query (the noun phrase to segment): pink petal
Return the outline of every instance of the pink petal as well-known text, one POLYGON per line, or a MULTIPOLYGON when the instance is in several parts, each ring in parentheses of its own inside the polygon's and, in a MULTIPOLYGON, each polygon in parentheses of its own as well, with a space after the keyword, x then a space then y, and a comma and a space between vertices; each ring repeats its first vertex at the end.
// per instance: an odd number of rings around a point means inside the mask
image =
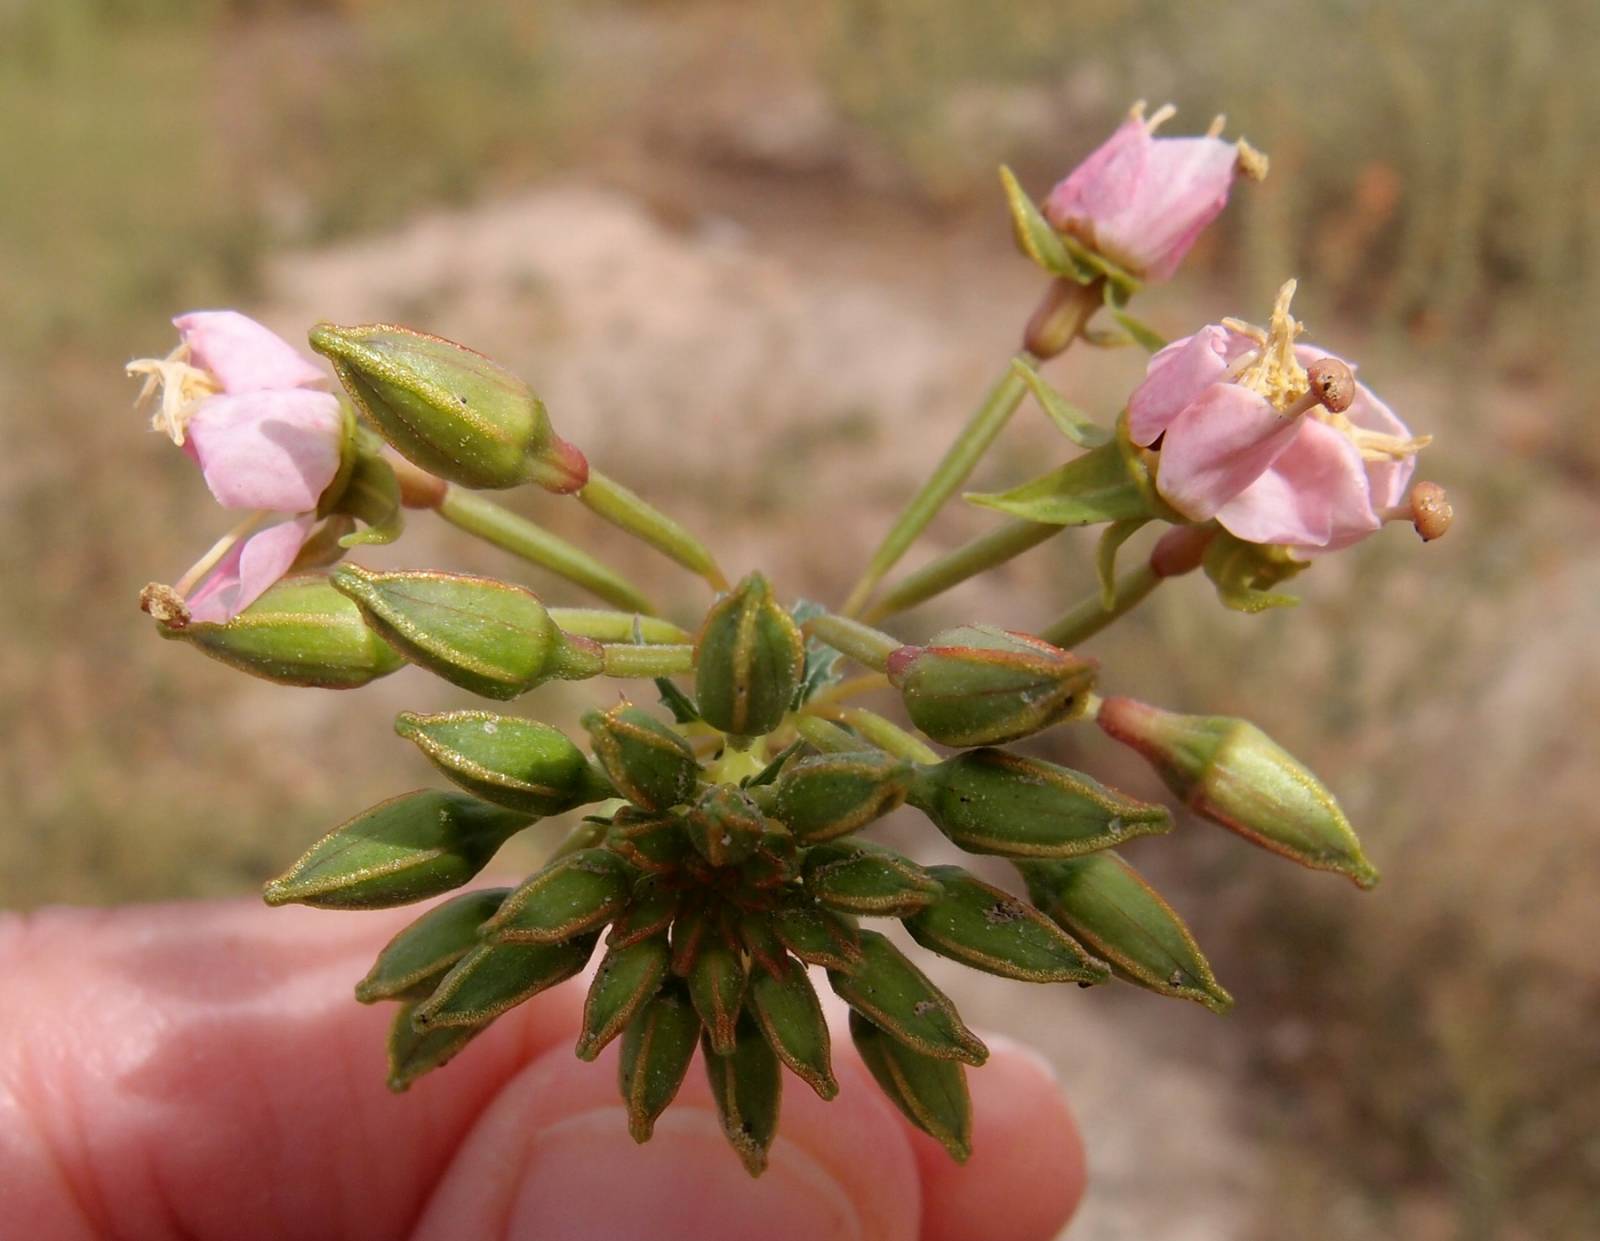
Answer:
POLYGON ((315 515, 308 513, 264 529, 235 545, 204 580, 187 602, 193 621, 224 623, 248 607, 288 571, 315 525, 315 515))
POLYGON ((1074 231, 1127 208, 1140 188, 1148 151, 1153 141, 1144 122, 1130 117, 1104 142, 1053 188, 1042 207, 1047 220, 1060 231, 1074 231))
MULTIPOLYGON (((1386 509, 1399 504, 1406 494, 1415 469, 1416 457, 1412 455, 1397 461, 1366 461, 1365 465, 1372 504, 1378 509, 1386 509)), ((1411 437, 1411 430, 1366 385, 1358 383, 1354 399, 1346 414, 1351 423, 1360 428, 1404 439, 1411 437)), ((1311 345, 1296 345, 1296 355, 1302 366, 1308 366, 1318 358, 1338 356, 1311 345)), ((1340 357, 1354 374, 1356 365, 1340 357)))
POLYGON ((1222 379, 1229 365, 1226 356, 1228 332, 1223 327, 1208 325, 1193 335, 1167 345, 1150 359, 1145 378, 1129 398, 1129 434, 1135 445, 1146 447, 1153 443, 1183 409, 1197 399, 1209 385, 1222 379))
POLYGON ((1141 190, 1129 207, 1099 228, 1109 249, 1135 257, 1146 279, 1167 280, 1201 233, 1225 207, 1236 173, 1238 155, 1235 145, 1214 137, 1153 139, 1141 190))
POLYGON ((1218 383, 1209 386, 1168 424, 1159 455, 1157 488, 1171 505, 1192 520, 1207 520, 1258 478, 1295 439, 1300 419, 1283 416, 1264 397, 1236 384, 1218 383))
POLYGON ((1375 531, 1381 523, 1372 507, 1366 473, 1359 451, 1345 434, 1309 416, 1300 420, 1298 436, 1259 478, 1216 512, 1219 522, 1234 535, 1249 542, 1329 549, 1346 546, 1375 531))
POLYGON ((225 509, 261 509, 289 513, 312 511, 339 470, 344 423, 337 399, 330 394, 301 389, 214 396, 205 401, 188 424, 186 447, 201 467, 210 491, 225 509))
POLYGON ((237 311, 191 311, 172 320, 190 349, 194 365, 214 374, 226 394, 303 387, 325 381, 323 370, 270 330, 237 311))

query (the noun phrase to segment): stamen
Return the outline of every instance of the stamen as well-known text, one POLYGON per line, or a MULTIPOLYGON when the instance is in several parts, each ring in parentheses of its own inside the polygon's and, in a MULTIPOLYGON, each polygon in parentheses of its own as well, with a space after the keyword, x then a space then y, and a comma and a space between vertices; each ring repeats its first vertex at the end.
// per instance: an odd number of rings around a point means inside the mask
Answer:
POLYGON ((1259 357, 1238 375, 1237 382, 1267 398, 1276 409, 1288 413, 1309 391, 1309 380, 1294 355, 1294 342, 1304 327, 1290 314, 1290 305, 1298 282, 1290 279, 1280 288, 1267 330, 1224 320, 1225 324, 1259 342, 1262 346, 1259 357))
POLYGON ((1222 133, 1226 124, 1226 118, 1225 114, 1217 114, 1213 119, 1207 131, 1205 136, 1209 138, 1218 138, 1222 133))
POLYGON ((1242 138, 1236 142, 1236 167, 1240 175, 1257 182, 1264 180, 1270 170, 1270 160, 1267 154, 1250 145, 1247 141, 1242 138))
POLYGON ((193 565, 182 576, 172 589, 179 597, 187 596, 202 579, 218 564, 239 541, 265 522, 273 513, 269 510, 256 510, 221 538, 193 565))
POLYGON ((124 368, 130 376, 147 376, 135 401, 135 411, 142 411, 152 406, 159 388, 159 407, 151 416, 152 429, 166 433, 178 447, 184 444, 186 426, 204 400, 220 391, 221 387, 210 373, 189 364, 190 351, 187 344, 180 344, 163 359, 136 359, 124 368))
POLYGON ((1148 133, 1153 134, 1159 127, 1176 114, 1177 110, 1175 106, 1169 103, 1160 108, 1144 123, 1148 133))
POLYGON ((1438 484, 1424 481, 1413 486, 1406 501, 1381 513, 1385 521, 1409 521, 1425 543, 1443 536, 1451 526, 1453 519, 1453 509, 1443 488, 1438 484))
POLYGON ((140 593, 140 607, 162 626, 175 630, 185 629, 190 622, 191 615, 182 597, 169 586, 153 582, 146 585, 140 593))

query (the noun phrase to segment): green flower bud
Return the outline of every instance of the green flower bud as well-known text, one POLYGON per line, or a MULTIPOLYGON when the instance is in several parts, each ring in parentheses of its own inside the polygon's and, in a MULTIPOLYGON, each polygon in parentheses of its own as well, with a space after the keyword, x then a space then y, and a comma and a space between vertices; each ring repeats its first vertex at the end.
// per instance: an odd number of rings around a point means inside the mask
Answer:
POLYGON ((456 1027, 482 1027, 523 1002, 579 973, 590 959, 597 937, 589 934, 563 943, 484 943, 469 951, 442 979, 431 996, 412 1011, 412 1025, 419 1032, 456 1027))
POLYGON ((829 971, 830 985, 849 1006, 901 1044, 930 1057, 980 1065, 987 1059, 988 1049, 962 1022, 952 1001, 918 970, 889 940, 879 933, 861 931, 862 962, 853 972, 829 971))
POLYGON ((839 1088, 831 1069, 831 1040, 819 999, 803 967, 792 960, 784 960, 782 969, 776 973, 763 968, 755 969, 750 980, 749 1007, 769 1044, 780 1060, 826 1101, 835 1098, 839 1088))
POLYGON ((674 872, 693 851, 681 814, 667 812, 649 812, 628 805, 617 812, 605 836, 605 845, 643 872, 662 874, 674 872))
POLYGON ((390 799, 354 817, 317 842, 282 875, 267 884, 263 894, 268 905, 299 903, 322 908, 372 909, 403 905, 449 892, 472 879, 510 837, 530 823, 533 818, 456 793, 421 790, 390 799))
POLYGON ((559 943, 607 924, 626 905, 634 871, 614 853, 604 848, 587 848, 559 857, 528 878, 506 898, 495 915, 483 923, 479 933, 485 940, 498 943, 559 943))
POLYGON ((425 571, 374 571, 346 563, 331 576, 334 587, 357 603, 371 628, 414 663, 471 692, 495 699, 512 699, 553 678, 582 679, 600 674, 604 662, 600 644, 561 632, 537 598, 521 587, 486 578, 425 571))
POLYGON ((938 1141, 957 1162, 965 1162, 972 1150, 972 1104, 962 1063, 923 1055, 902 1044, 853 1010, 849 1016, 849 1030, 859 1055, 885 1094, 914 1125, 938 1141))
POLYGON ((767 891, 784 886, 798 875, 800 855, 795 839, 785 826, 773 819, 769 819, 753 854, 740 865, 740 878, 746 888, 758 891, 767 891))
POLYGON ((687 739, 640 707, 624 702, 604 712, 591 711, 581 721, 590 734, 596 758, 619 793, 641 809, 660 811, 692 800, 700 769, 687 739))
POLYGON ((678 915, 671 927, 672 973, 681 978, 686 978, 691 974, 701 952, 717 942, 723 930, 708 903, 695 895, 681 901, 678 915))
POLYGON ((452 781, 483 800, 541 817, 560 814, 584 804, 615 796, 609 783, 589 762, 587 756, 560 731, 535 721, 480 711, 459 711, 429 716, 405 711, 396 718, 395 731, 413 742, 452 781))
POLYGON ((607 939, 608 946, 615 948, 624 947, 666 931, 676 917, 679 904, 679 892, 648 876, 635 884, 629 903, 613 924, 607 939))
POLYGON ((280 684, 333 689, 356 688, 405 666, 403 657, 366 625, 357 606, 331 586, 326 576, 307 574, 280 579, 243 612, 224 623, 189 623, 179 600, 175 608, 146 607, 158 616, 161 636, 186 641, 211 657, 240 670, 280 684))
POLYGON ((780 1061, 748 1014, 739 1021, 732 1050, 717 1052, 707 1034, 702 1036, 703 1056, 724 1134, 751 1176, 759 1176, 767 1167, 767 1153, 777 1133, 782 1081, 780 1061))
POLYGON ((511 889, 499 888, 468 892, 441 903, 401 930, 380 952, 370 972, 354 989, 357 1000, 364 1003, 401 998, 426 998, 453 964, 478 944, 478 927, 497 910, 511 889))
POLYGON ((707 788, 687 814, 685 820, 690 838, 699 854, 713 867, 729 866, 744 860, 754 852, 766 829, 766 821, 758 806, 738 788, 724 784, 707 788))
POLYGON ((934 902, 905 921, 906 929, 921 947, 982 971, 1022 981, 1100 983, 1110 977, 1107 967, 1086 955, 1078 944, 1035 907, 998 888, 980 881, 958 866, 936 866, 928 871, 944 890, 934 902))
POLYGON ((710 939, 697 952, 687 977, 688 990, 712 1048, 719 1055, 729 1055, 734 1050, 736 1030, 747 987, 747 974, 740 956, 720 940, 710 939))
POLYGON ((387 1043, 388 1065, 387 1084, 390 1090, 399 1093, 404 1092, 414 1080, 435 1069, 442 1067, 486 1027, 479 1026, 445 1027, 419 1032, 413 1023, 417 1003, 404 1003, 400 1008, 391 1024, 387 1043))
POLYGON ((926 647, 904 646, 889 655, 887 669, 891 684, 900 690, 912 722, 934 740, 956 747, 990 745, 1021 738, 1083 713, 1097 676, 1097 662, 1081 658, 1037 638, 988 626, 965 626, 938 634, 926 647))
POLYGON ((1339 872, 1365 889, 1376 885, 1379 872, 1365 859, 1357 838, 1331 793, 1304 767, 1251 722, 1228 717, 1182 715, 1124 698, 1111 698, 1102 703, 1097 720, 1106 733, 1144 754, 1179 799, 1196 813, 1233 830, 1250 841, 1308 867, 1339 872))
POLYGON ((851 833, 898 808, 904 802, 911 785, 913 769, 905 760, 875 749, 846 753, 824 754, 805 758, 786 767, 777 781, 772 811, 802 843, 816 843, 851 833))
POLYGON ((748 576, 732 591, 718 599, 706 617, 696 643, 696 703, 703 718, 718 729, 739 736, 759 736, 776 729, 791 706, 804 669, 805 641, 792 616, 774 601, 769 583, 759 573, 748 576))
POLYGON ((676 1095, 692 1059, 700 1034, 700 1022, 681 984, 668 982, 631 1022, 623 1033, 619 1071, 619 1086, 628 1114, 630 1135, 640 1144, 650 1139, 656 1119, 676 1095))
POLYGON ((822 904, 847 913, 899 917, 909 916, 931 904, 941 893, 941 885, 916 863, 887 847, 859 839, 832 841, 807 850, 803 866, 803 882, 806 892, 822 904))
POLYGON ((621 947, 612 944, 602 959, 586 997, 576 1055, 585 1062, 595 1059, 603 1048, 625 1028, 656 993, 666 975, 670 953, 665 936, 659 934, 621 947))
POLYGON ((785 901, 771 917, 770 924, 774 934, 783 947, 806 964, 847 971, 861 961, 858 927, 848 916, 835 913, 797 895, 785 901))
POLYGON ((1159 894, 1113 851, 1108 850, 1078 858, 1017 862, 1034 904, 1111 964, 1118 976, 1160 994, 1197 1001, 1219 1013, 1232 1006, 1232 997, 1220 985, 1186 925, 1159 894))
POLYGON ((909 799, 949 838, 965 851, 1015 857, 1065 857, 1102 849, 1134 837, 1170 831, 1173 819, 1164 807, 1139 802, 1103 786, 1090 777, 1045 761, 984 747, 918 770, 909 799))
POLYGON ((522 380, 484 356, 445 339, 390 325, 338 326, 322 322, 310 330, 310 345, 329 359, 354 404, 402 456, 435 475, 470 488, 508 488, 528 481, 562 494, 580 489, 588 479, 588 466, 581 452, 555 435, 542 402, 522 380))

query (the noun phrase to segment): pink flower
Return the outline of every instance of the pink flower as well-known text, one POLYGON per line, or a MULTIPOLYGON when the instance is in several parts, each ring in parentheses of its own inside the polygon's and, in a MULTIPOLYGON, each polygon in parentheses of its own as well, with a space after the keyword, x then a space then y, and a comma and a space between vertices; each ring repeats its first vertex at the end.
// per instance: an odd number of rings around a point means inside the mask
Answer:
POLYGON ((192 620, 223 622, 245 609, 291 567, 313 528, 320 499, 340 471, 345 419, 337 398, 316 386, 324 382, 323 372, 309 359, 260 324, 235 311, 201 311, 176 317, 181 343, 166 359, 141 359, 128 365, 129 374, 147 376, 139 403, 151 402, 160 388, 159 407, 151 420, 197 463, 215 500, 224 508, 252 512, 178 583, 192 620))
POLYGON ((1169 345, 1151 359, 1145 379, 1129 399, 1129 437, 1140 447, 1158 447, 1156 489, 1173 508, 1195 522, 1213 518, 1242 540, 1306 550, 1342 548, 1370 534, 1397 511, 1414 469, 1414 454, 1430 440, 1415 436, 1368 388, 1354 381, 1351 367, 1315 348, 1294 343, 1302 327, 1288 314, 1294 281, 1282 288, 1268 330, 1229 319, 1169 345))
POLYGON ((1053 189, 1042 210, 1055 229, 1072 235, 1136 275, 1157 281, 1169 278, 1202 231, 1223 209, 1237 174, 1259 179, 1266 174, 1267 159, 1244 142, 1232 143, 1220 139, 1221 117, 1206 136, 1187 138, 1155 138, 1154 131, 1176 111, 1169 104, 1146 121, 1141 100, 1114 134, 1053 189))

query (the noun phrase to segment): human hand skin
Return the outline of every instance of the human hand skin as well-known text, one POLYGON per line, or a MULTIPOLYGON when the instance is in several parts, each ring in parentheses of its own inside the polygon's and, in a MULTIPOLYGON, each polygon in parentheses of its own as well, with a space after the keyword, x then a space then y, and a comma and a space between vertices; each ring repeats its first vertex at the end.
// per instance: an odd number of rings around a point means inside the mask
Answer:
POLYGON ((884 1100, 844 1038, 834 1040, 841 1096, 827 1104, 786 1075, 780 1132, 765 1176, 751 1181, 723 1139, 698 1062, 647 1146, 633 1145, 616 1091, 616 1045, 592 1065, 572 1057, 583 992, 570 983, 513 1010, 445 1067, 396 1097, 384 1087, 383 1045, 393 1006, 358 1006, 350 993, 380 947, 415 911, 352 914, 265 907, 246 901, 91 910, 53 909, 0 919, 0 1235, 39 1241, 87 1238, 297 1239, 489 1238, 814 1241, 1044 1240, 1058 1235, 1082 1196, 1082 1143, 1047 1065, 1028 1049, 994 1038, 989 1064, 969 1074, 975 1111, 974 1155, 959 1167, 884 1100))

